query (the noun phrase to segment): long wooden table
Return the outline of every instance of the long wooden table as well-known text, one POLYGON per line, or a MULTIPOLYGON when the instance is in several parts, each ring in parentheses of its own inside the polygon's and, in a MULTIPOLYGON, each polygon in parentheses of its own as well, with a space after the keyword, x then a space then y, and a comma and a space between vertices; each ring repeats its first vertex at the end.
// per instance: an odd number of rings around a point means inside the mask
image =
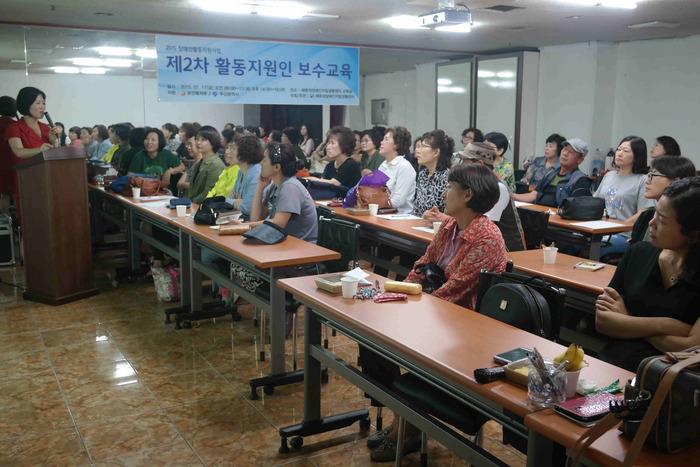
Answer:
MULTIPOLYGON (((572 448, 579 437, 587 429, 557 414, 552 409, 548 409, 527 415, 524 423, 533 434, 540 442, 556 442, 568 449, 572 448)), ((632 441, 614 428, 607 432, 587 449, 584 454, 585 465, 620 466, 632 441)), ((700 462, 700 446, 695 447, 672 454, 665 453, 645 444, 634 464, 635 466, 648 467, 697 466, 700 462)))
MULTIPOLYGON (((282 451, 286 446, 286 438, 294 436, 307 436, 349 425, 341 422, 342 415, 322 418, 320 405, 321 363, 326 365, 444 445, 471 462, 479 462, 483 465, 503 465, 500 461, 439 421, 406 404, 321 345, 320 323, 326 324, 432 384, 435 388, 496 420, 521 436, 546 447, 547 443, 537 438, 523 423, 525 417, 540 410, 529 402, 526 388, 506 380, 485 384, 478 384, 473 377, 474 369, 494 366, 493 355, 518 346, 537 347, 545 357, 552 358, 564 350, 562 346, 427 294, 409 297, 407 302, 378 303, 347 299, 317 289, 311 277, 285 279, 278 281, 280 287, 290 292, 308 308, 305 314, 305 391, 304 420, 301 424, 281 429, 282 451)), ((596 380, 603 387, 617 379, 624 381, 633 375, 629 372, 592 358, 586 358, 590 365, 584 372, 584 378, 596 380)), ((528 465, 545 466, 552 453, 545 449, 528 453, 528 465)), ((380 276, 372 275, 369 280, 385 281, 380 276)), ((358 415, 351 412, 349 420, 358 415)))
MULTIPOLYGON (((359 232, 361 238, 365 239, 367 243, 376 245, 385 244, 415 255, 422 256, 435 235, 425 231, 415 229, 414 227, 425 227, 426 223, 422 220, 385 219, 377 216, 358 216, 351 214, 345 209, 341 207, 332 207, 335 216, 358 224, 362 227, 359 232)), ((410 272, 407 268, 380 257, 370 251, 359 251, 359 258, 370 262, 388 270, 394 271, 405 276, 410 272)), ((317 201, 316 205, 326 206, 327 201, 317 201)))
MULTIPOLYGON (((143 241, 179 260, 181 271, 181 304, 192 310, 200 310, 202 306, 202 274, 229 288, 270 315, 271 359, 271 376, 251 381, 251 397, 256 397, 255 388, 262 386, 270 388, 301 379, 302 373, 288 374, 285 368, 285 302, 284 291, 275 286, 276 280, 285 276, 291 267, 341 258, 339 253, 290 236, 284 242, 274 245, 267 245, 239 236, 219 236, 217 231, 207 226, 197 225, 190 215, 178 219, 176 210, 166 207, 167 200, 134 199, 105 191, 103 187, 91 186, 91 190, 97 197, 109 197, 112 202, 118 202, 126 210, 130 263, 135 270, 139 263, 139 242, 143 241), (269 297, 262 296, 248 290, 241 283, 202 263, 200 254, 202 248, 206 248, 230 263, 239 265, 259 277, 268 285, 269 297), (174 248, 144 233, 140 227, 143 222, 159 227, 178 239, 178 247, 174 248)), ((193 205, 190 214, 196 212, 197 206, 193 205)))
POLYGON ((532 210, 544 212, 551 211, 547 233, 547 237, 558 244, 562 245, 569 244, 577 244, 585 246, 589 248, 589 258, 595 261, 599 261, 602 241, 605 235, 615 234, 625 232, 632 230, 633 224, 621 221, 610 219, 600 219, 616 225, 611 227, 594 228, 578 225, 574 225, 586 221, 574 220, 567 220, 563 219, 556 213, 556 209, 551 207, 534 204, 527 204, 518 203, 518 210, 532 210))

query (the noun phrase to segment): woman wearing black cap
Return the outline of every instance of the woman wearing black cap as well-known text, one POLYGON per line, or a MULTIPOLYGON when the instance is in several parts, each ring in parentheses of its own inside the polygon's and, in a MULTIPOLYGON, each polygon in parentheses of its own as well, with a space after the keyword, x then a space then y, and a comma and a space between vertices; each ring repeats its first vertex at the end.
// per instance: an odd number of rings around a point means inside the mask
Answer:
POLYGON ((51 128, 45 124, 38 121, 44 117, 46 110, 46 94, 35 87, 25 87, 20 90, 17 96, 17 111, 24 116, 18 121, 9 126, 6 131, 6 137, 16 157, 22 159, 28 158, 55 147, 56 136, 61 130, 55 126, 51 128))

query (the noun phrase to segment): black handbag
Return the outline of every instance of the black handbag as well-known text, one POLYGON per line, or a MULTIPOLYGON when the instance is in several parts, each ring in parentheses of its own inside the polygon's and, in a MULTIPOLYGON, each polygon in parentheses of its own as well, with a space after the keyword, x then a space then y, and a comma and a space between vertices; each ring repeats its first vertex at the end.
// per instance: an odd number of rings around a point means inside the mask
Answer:
POLYGON ((199 207, 197 213, 195 213, 194 220, 196 224, 205 225, 215 225, 217 219, 220 213, 234 211, 233 205, 225 202, 226 197, 220 196, 216 196, 214 197, 206 198, 199 207))
POLYGON ((582 220, 586 221, 595 220, 601 220, 605 211, 605 200, 601 198, 590 196, 581 196, 579 197, 571 197, 564 199, 559 209, 559 214, 562 219, 573 220, 582 220))
MULTIPOLYGON (((552 325, 552 316, 548 302, 538 291, 526 284, 505 282, 492 285, 482 298, 477 311, 482 314, 493 318, 518 328, 545 338, 549 338, 552 325)), ((533 282, 539 278, 532 278, 533 282)))
POLYGON ((434 293, 437 290, 447 281, 444 270, 434 263, 423 263, 415 266, 414 272, 419 275, 424 277, 425 279, 422 285, 423 289, 423 292, 430 294, 434 293))

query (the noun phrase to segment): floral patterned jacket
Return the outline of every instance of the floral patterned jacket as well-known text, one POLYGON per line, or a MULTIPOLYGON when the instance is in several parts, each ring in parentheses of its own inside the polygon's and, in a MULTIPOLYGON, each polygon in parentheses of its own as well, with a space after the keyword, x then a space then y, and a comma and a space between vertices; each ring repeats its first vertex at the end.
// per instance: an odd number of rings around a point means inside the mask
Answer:
MULTIPOLYGON (((448 301, 473 310, 475 309, 478 288, 479 272, 483 269, 495 272, 503 272, 507 263, 506 250, 503 238, 498 227, 484 215, 480 215, 472 221, 459 238, 461 244, 455 256, 445 270, 447 280, 433 295, 448 301)), ((431 262, 437 264, 447 244, 452 237, 454 231, 458 226, 455 219, 449 218, 442 226, 428 247, 425 255, 418 260, 415 265, 431 262)), ((415 283, 421 283, 425 278, 412 271, 405 281, 415 283)))

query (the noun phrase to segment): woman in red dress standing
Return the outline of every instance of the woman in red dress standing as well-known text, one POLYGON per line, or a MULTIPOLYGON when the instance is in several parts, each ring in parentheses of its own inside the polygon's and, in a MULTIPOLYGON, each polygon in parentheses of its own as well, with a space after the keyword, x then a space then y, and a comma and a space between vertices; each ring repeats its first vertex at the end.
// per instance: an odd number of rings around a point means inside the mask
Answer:
MULTIPOLYGON (((14 161, 13 166, 28 158, 55 147, 56 135, 61 129, 55 126, 51 128, 45 124, 38 121, 44 117, 46 110, 46 94, 35 87, 25 87, 20 90, 16 100, 18 112, 23 115, 21 119, 9 125, 6 130, 5 137, 11 147, 14 161)), ((15 199, 19 213, 19 187, 17 181, 17 175, 16 170, 14 174, 16 184, 15 191, 15 199)))
POLYGON ((7 96, 2 96, 0 99, 0 197, 0 214, 8 214, 9 207, 12 203, 12 199, 16 191, 16 185, 13 167, 14 163, 13 157, 14 155, 5 136, 6 130, 9 125, 16 122, 16 102, 14 98, 7 96))

